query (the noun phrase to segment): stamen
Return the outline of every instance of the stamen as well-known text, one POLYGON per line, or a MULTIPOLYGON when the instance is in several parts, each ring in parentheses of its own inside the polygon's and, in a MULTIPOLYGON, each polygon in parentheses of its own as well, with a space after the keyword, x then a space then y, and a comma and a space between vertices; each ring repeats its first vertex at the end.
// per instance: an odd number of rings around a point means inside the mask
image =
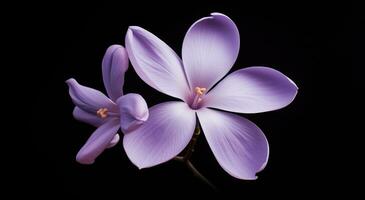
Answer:
POLYGON ((206 88, 195 87, 195 90, 196 94, 201 95, 203 95, 206 90, 206 88))
POLYGON ((108 115, 108 109, 106 108, 100 108, 96 113, 98 117, 99 117, 103 119, 107 117, 108 115))
POLYGON ((195 109, 198 108, 198 104, 202 101, 202 94, 203 96, 206 90, 206 88, 195 87, 195 96, 193 101, 191 107, 195 109))

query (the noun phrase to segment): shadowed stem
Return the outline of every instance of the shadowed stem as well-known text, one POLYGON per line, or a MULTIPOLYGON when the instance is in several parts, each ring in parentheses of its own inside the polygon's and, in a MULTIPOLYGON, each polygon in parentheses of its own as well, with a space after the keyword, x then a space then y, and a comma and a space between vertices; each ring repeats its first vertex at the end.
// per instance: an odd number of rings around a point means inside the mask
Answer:
POLYGON ((189 159, 191 158, 193 151, 194 153, 194 148, 201 131, 199 125, 197 125, 195 129, 194 134, 183 156, 177 156, 173 159, 175 160, 184 163, 194 175, 207 185, 214 190, 217 190, 217 188, 206 178, 198 171, 190 161, 189 159))

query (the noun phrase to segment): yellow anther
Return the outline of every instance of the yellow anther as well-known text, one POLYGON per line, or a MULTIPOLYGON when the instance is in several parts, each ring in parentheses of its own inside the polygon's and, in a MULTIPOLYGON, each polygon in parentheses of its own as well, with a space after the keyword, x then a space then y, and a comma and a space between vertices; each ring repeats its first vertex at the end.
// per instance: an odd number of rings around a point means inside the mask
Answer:
POLYGON ((195 87, 195 90, 196 94, 201 95, 199 96, 203 95, 206 90, 206 88, 195 87))
POLYGON ((106 108, 100 108, 96 113, 98 117, 99 117, 103 119, 107 117, 108 115, 108 109, 106 108))

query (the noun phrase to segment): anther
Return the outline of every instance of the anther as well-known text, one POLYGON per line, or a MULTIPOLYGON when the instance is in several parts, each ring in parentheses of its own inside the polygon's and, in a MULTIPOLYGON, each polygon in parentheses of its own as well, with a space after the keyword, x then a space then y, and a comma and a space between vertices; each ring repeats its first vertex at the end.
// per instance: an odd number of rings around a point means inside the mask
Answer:
POLYGON ((203 95, 206 90, 206 88, 195 87, 195 90, 196 94, 201 95, 203 95))
POLYGON ((108 109, 106 108, 99 108, 101 109, 97 110, 96 115, 97 113, 97 116, 103 119, 107 117, 108 115, 108 109))

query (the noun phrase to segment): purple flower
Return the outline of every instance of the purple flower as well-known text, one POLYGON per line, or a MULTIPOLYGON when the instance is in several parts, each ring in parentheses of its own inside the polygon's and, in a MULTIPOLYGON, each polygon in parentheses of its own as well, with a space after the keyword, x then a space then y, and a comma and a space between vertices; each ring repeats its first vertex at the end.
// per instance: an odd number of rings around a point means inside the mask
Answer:
POLYGON ((71 78, 66 81, 69 87, 69 93, 75 106, 73 113, 74 118, 97 127, 96 131, 91 136, 77 154, 76 159, 79 163, 86 164, 92 164, 98 156, 107 148, 115 146, 119 140, 119 136, 117 132, 119 128, 125 133, 131 132, 147 120, 149 114, 147 105, 144 99, 138 94, 131 93, 123 95, 124 74, 128 68, 128 57, 124 48, 119 45, 112 45, 107 50, 102 63, 102 67, 103 81, 109 98, 99 91, 91 88, 80 85, 75 79, 71 78))
POLYGON ((168 161, 177 155, 184 149, 191 139, 197 122, 196 114, 206 138, 217 160, 224 170, 234 177, 241 179, 256 179, 256 173, 264 168, 268 160, 269 150, 267 139, 261 130, 253 123, 245 118, 225 111, 241 113, 257 113, 270 111, 282 108, 292 102, 297 93, 297 86, 288 77, 273 69, 266 67, 251 67, 235 71, 220 81, 230 70, 238 55, 240 40, 238 29, 231 19, 221 13, 212 13, 211 16, 200 19, 191 26, 184 39, 182 50, 182 59, 166 44, 154 35, 142 28, 134 26, 130 27, 126 36, 126 48, 133 67, 142 80, 157 90, 168 95, 181 99, 183 102, 177 101, 161 103, 150 108, 150 117, 142 126, 124 137, 123 145, 130 160, 140 168, 150 167, 168 161))

